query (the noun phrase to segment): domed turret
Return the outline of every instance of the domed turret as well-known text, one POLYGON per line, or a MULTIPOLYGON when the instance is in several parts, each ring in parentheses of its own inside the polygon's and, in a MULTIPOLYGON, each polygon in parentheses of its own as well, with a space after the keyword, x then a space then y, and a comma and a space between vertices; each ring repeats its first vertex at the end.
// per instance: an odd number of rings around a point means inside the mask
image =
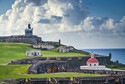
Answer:
POLYGON ((95 57, 94 59, 94 53, 91 53, 91 58, 88 59, 86 63, 87 63, 87 66, 80 66, 80 69, 93 70, 111 70, 107 68, 106 67, 101 65, 100 67, 99 62, 95 57))
POLYGON ((95 58, 92 58, 88 59, 87 63, 99 63, 99 61, 95 58))

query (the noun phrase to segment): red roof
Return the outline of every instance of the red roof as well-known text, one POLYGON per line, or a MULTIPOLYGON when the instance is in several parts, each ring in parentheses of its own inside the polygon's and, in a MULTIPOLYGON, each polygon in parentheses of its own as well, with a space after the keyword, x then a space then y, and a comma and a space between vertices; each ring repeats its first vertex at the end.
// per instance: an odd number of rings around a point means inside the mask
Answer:
POLYGON ((95 58, 89 58, 87 62, 88 63, 99 63, 99 61, 95 58))

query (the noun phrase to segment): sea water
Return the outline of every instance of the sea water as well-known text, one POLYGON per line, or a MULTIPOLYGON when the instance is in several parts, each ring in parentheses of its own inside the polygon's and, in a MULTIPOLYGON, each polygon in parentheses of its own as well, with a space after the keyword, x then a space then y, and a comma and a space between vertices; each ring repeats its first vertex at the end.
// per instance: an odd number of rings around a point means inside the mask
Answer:
POLYGON ((96 55, 97 54, 109 56, 110 51, 112 54, 111 60, 114 61, 118 60, 120 64, 121 63, 125 64, 125 49, 79 49, 85 51, 92 53, 93 51, 96 55))

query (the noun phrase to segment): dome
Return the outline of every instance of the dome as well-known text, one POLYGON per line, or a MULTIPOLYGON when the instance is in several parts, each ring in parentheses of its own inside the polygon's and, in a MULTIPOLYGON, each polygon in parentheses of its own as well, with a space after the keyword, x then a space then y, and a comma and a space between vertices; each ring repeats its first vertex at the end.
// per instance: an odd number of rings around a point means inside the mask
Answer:
POLYGON ((99 61, 95 58, 89 58, 87 62, 88 63, 99 63, 99 61))

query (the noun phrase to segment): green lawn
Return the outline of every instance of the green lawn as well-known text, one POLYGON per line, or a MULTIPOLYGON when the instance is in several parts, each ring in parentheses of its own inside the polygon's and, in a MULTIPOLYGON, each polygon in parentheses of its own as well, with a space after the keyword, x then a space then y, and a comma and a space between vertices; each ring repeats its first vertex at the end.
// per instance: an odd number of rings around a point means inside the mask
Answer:
MULTIPOLYGON (((47 74, 41 74, 33 75, 27 74, 28 70, 28 69, 30 65, 4 65, 11 62, 11 60, 16 60, 18 59, 31 58, 35 56, 30 57, 32 56, 26 56, 25 54, 27 49, 34 49, 32 48, 31 48, 31 44, 17 43, 0 43, 0 80, 7 78, 24 78, 39 77, 50 77, 48 78, 55 77, 72 77, 70 78, 75 77, 84 77, 88 76, 86 77, 95 76, 101 76, 103 75, 89 74, 73 73, 63 73, 47 74)), ((74 52, 66 53, 62 53, 58 52, 55 48, 54 50, 42 50, 41 52, 43 56, 40 57, 69 57, 84 56, 88 56, 83 54, 77 53, 72 53, 74 52)))
POLYGON ((39 74, 33 75, 27 74, 28 70, 28 69, 30 65, 0 65, 0 80, 7 78, 26 78, 41 77, 49 77, 47 78, 56 77, 72 77, 70 78, 77 77, 85 77, 100 76, 104 76, 104 75, 90 74, 75 73, 59 73, 45 74, 39 74))
MULTIPOLYGON (((31 48, 31 44, 17 43, 0 43, 0 64, 4 64, 9 63, 12 61, 10 60, 22 59, 27 58, 31 58, 35 56, 30 57, 32 56, 26 56, 26 50, 29 49, 34 49, 32 48, 31 48)), ((78 53, 68 52, 70 53, 62 53, 58 52, 55 48, 54 50, 42 50, 41 53, 43 56, 41 57, 69 57, 84 56, 89 56, 87 55, 86 55, 78 53)))
POLYGON ((20 59, 27 58, 31 58, 27 56, 26 57, 25 53, 27 49, 33 49, 29 46, 32 46, 30 44, 26 44, 20 43, 16 44, 18 43, 0 43, 0 64, 3 64, 8 63, 12 60, 20 59))
POLYGON ((52 50, 42 50, 41 53, 43 56, 44 57, 76 57, 89 56, 84 54, 72 52, 64 53, 58 52, 58 50, 56 49, 52 50))

